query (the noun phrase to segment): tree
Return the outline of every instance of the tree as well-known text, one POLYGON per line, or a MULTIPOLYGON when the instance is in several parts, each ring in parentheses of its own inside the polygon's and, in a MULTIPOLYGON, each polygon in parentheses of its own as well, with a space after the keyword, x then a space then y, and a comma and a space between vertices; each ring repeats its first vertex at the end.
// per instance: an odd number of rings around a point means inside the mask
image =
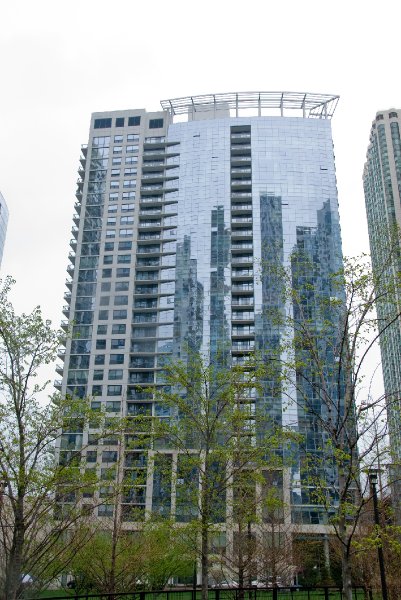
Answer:
POLYGON ((112 522, 99 524, 95 522, 89 523, 88 530, 92 529, 89 541, 86 546, 77 552, 70 564, 69 571, 74 579, 76 592, 123 593, 139 589, 152 590, 162 590, 172 576, 184 576, 191 573, 193 561, 188 554, 188 548, 182 537, 171 521, 166 519, 148 519, 140 530, 125 530, 117 519, 113 519, 112 522))
MULTIPOLYGON (((281 330, 281 357, 270 356, 271 363, 280 362, 282 385, 290 405, 297 406, 297 426, 304 439, 299 446, 300 481, 303 497, 309 497, 308 503, 314 505, 320 522, 329 524, 340 543, 342 559, 342 578, 344 594, 347 600, 352 600, 351 560, 353 539, 364 507, 371 497, 366 472, 377 466, 381 454, 390 454, 386 442, 387 429, 385 410, 395 411, 398 395, 373 397, 367 390, 364 374, 370 357, 378 341, 401 317, 398 305, 399 280, 388 279, 386 264, 379 270, 372 271, 368 257, 364 255, 354 260, 345 260, 342 267, 339 257, 333 257, 330 247, 324 248, 324 232, 320 230, 314 233, 301 231, 288 268, 272 263, 262 266, 264 271, 273 275, 280 282, 284 308, 269 315, 281 330), (379 318, 375 311, 380 305, 379 318)), ((387 250, 387 266, 391 262, 397 247, 389 243, 387 250)))
POLYGON ((38 306, 31 314, 17 315, 8 299, 13 279, 7 278, 0 288, 0 468, 2 481, 0 511, 0 598, 14 600, 20 593, 23 573, 40 578, 45 572, 49 572, 49 560, 60 565, 68 563, 72 555, 75 541, 79 546, 84 540, 75 526, 80 516, 80 508, 71 506, 70 510, 62 510, 60 502, 68 495, 74 495, 77 489, 85 483, 79 468, 79 452, 70 452, 63 464, 57 465, 55 461, 55 441, 60 438, 63 427, 68 423, 70 431, 81 432, 87 412, 86 401, 52 395, 46 398, 45 393, 48 383, 37 383, 42 367, 53 362, 61 339, 60 334, 52 329, 49 321, 45 321, 38 306), (62 546, 59 542, 69 529, 70 545, 62 546))
MULTIPOLYGON (((154 428, 155 452, 154 480, 160 489, 164 488, 169 496, 171 481, 174 488, 174 505, 172 511, 178 521, 190 523, 194 536, 194 545, 198 550, 201 564, 202 598, 207 599, 210 570, 210 555, 213 551, 213 537, 221 535, 225 530, 226 521, 233 524, 233 530, 242 526, 244 516, 249 521, 256 509, 250 500, 254 494, 255 483, 262 469, 282 465, 282 445, 290 434, 277 427, 263 410, 256 407, 255 399, 260 380, 262 366, 251 357, 245 364, 228 367, 220 359, 208 364, 198 353, 188 352, 186 360, 171 362, 164 369, 165 386, 156 393, 156 413, 165 415, 155 419, 154 428), (238 518, 238 497, 232 501, 233 494, 247 495, 248 514, 238 518), (168 476, 163 475, 163 460, 165 474, 167 465, 168 476)), ((239 572, 241 588, 243 587, 244 563, 239 572)), ((166 510, 166 503, 161 500, 161 508, 166 510)))

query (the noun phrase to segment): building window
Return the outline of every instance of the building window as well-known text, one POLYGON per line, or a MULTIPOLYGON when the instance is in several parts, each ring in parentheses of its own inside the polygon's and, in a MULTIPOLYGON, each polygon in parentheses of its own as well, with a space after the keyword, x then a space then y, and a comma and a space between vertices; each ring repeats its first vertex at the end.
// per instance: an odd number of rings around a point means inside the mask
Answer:
POLYGON ((139 126, 140 124, 141 117, 139 116, 132 116, 128 118, 128 126, 139 126))
POLYGON ((99 119, 95 119, 94 122, 94 129, 106 128, 110 128, 112 125, 112 119, 110 118, 101 118, 99 119))
POLYGON ((108 320, 108 310, 100 310, 99 313, 98 320, 108 320))
POLYGON ((397 112, 390 112, 389 114, 389 118, 397 118, 398 116, 397 112))
POLYGON ((136 145, 129 145, 128 147, 127 145, 126 151, 127 153, 131 153, 138 152, 139 147, 136 145))
POLYGON ((135 168, 129 167, 131 168, 125 168, 124 172, 124 176, 132 176, 137 175, 137 169, 135 168))
POLYGON ((111 192, 113 193, 109 193, 109 201, 114 202, 118 201, 119 194, 117 193, 119 192, 111 192))
POLYGON ((103 264, 112 264, 113 262, 113 255, 111 254, 109 255, 104 255, 103 264))
POLYGON ((118 264, 129 263, 131 262, 131 256, 130 254, 126 254, 124 255, 118 255, 118 256, 117 260, 118 264))
POLYGON ((123 370, 121 369, 110 369, 108 373, 108 379, 111 380, 118 380, 122 379, 123 374, 123 370))
POLYGON ((120 241, 118 245, 118 249, 119 251, 130 250, 132 249, 132 242, 130 241, 120 241))
POLYGON ((133 235, 133 229, 120 229, 119 233, 120 237, 128 237, 133 235))
POLYGON ((117 292, 128 291, 129 289, 129 282, 127 281, 123 281, 121 282, 116 282, 115 285, 115 291, 117 292))
POLYGON ((384 120, 384 118, 383 114, 379 114, 376 116, 376 120, 384 120))
POLYGON ((128 305, 128 295, 117 295, 119 296, 115 296, 115 298, 114 302, 115 306, 123 306, 128 305))
POLYGON ((119 181, 110 181, 110 189, 119 189, 119 181))
POLYGON ((111 339, 111 349, 115 350, 116 349, 123 349, 125 346, 125 340, 126 339, 122 338, 111 339))
MULTIPOLYGON (((116 231, 114 230, 108 230, 110 229, 106 230, 106 237, 108 238, 115 237, 116 233, 116 231)), ((112 275, 103 275, 103 277, 110 276, 112 275)))
POLYGON ((111 176, 114 177, 120 176, 120 169, 112 169, 111 172, 111 176))
MULTIPOLYGON (((118 117, 120 118, 116 118, 115 125, 117 127, 124 127, 124 123, 125 119, 122 117, 118 117)), ((116 136, 119 137, 121 136, 116 136)))
POLYGON ((135 199, 136 195, 136 192, 134 191, 130 191, 128 192, 126 191, 122 193, 123 200, 131 200, 135 199))
POLYGON ((136 180, 124 180, 123 185, 124 188, 131 188, 136 187, 136 180))
POLYGON ((121 409, 121 402, 119 401, 107 401, 106 404, 106 412, 108 412, 119 413, 121 409))
POLYGON ((117 396, 121 395, 122 391, 122 386, 120 385, 108 385, 107 388, 107 396, 117 396))
MULTIPOLYGON (((102 395, 102 385, 93 385, 92 388, 92 396, 98 396, 102 395)), ((88 442, 89 444, 89 441, 88 442)))
POLYGON ((95 365, 104 365, 105 363, 105 355, 101 354, 97 355, 95 355, 95 365))
POLYGON ((123 364, 124 362, 124 354, 111 354, 110 356, 109 363, 114 365, 117 364, 123 364))
POLYGON ((127 142, 139 142, 139 135, 137 134, 128 134, 127 137, 127 142))
POLYGON ((126 319, 127 319, 127 310, 123 309, 118 309, 120 310, 114 310, 113 313, 113 320, 126 319))
POLYGON ((136 164, 138 161, 138 156, 127 156, 126 159, 125 163, 128 164, 136 164))
POLYGON ((130 269, 128 268, 117 268, 116 271, 116 277, 129 277, 130 275, 130 269))
POLYGON ((120 225, 124 225, 133 224, 134 220, 135 219, 131 216, 122 216, 120 219, 120 225))
POLYGON ((128 204, 122 204, 121 209, 123 211, 130 211, 134 210, 134 203, 130 203, 128 204))
MULTIPOLYGON (((118 209, 118 205, 116 204, 110 204, 108 207, 108 212, 116 212, 118 209)), ((109 221, 108 222, 109 224, 109 221)))
POLYGON ((114 146, 113 150, 113 154, 120 154, 122 151, 122 146, 114 146))
POLYGON ((112 505, 103 504, 98 506, 98 516, 101 517, 112 517, 114 512, 114 506, 112 505))
POLYGON ((100 349, 101 350, 106 349, 106 340, 104 339, 97 339, 96 342, 96 349, 100 349))
MULTIPOLYGON (((112 275, 112 269, 103 269, 102 272, 102 277, 105 278, 110 278, 112 275)), ((107 235, 107 232, 106 233, 107 235)))
POLYGON ((93 380, 100 381, 104 380, 103 379, 103 377, 104 373, 103 370, 94 369, 93 380))
POLYGON ((163 127, 164 122, 162 117, 158 119, 150 119, 149 122, 149 128, 152 129, 159 128, 163 127))
POLYGON ((107 251, 113 251, 114 249, 114 242, 106 242, 104 246, 104 250, 107 251))
POLYGON ((112 165, 115 166, 121 165, 122 160, 121 157, 116 157, 112 159, 112 165))
POLYGON ((95 450, 93 451, 87 451, 86 456, 86 462, 91 463, 95 463, 97 460, 97 451, 95 450))
POLYGON ((97 335, 107 335, 107 325, 98 325, 97 328, 97 335))
POLYGON ((113 324, 112 327, 112 334, 125 334, 126 332, 126 325, 124 324, 113 324))
POLYGON ((107 292, 111 290, 111 282, 102 282, 101 285, 101 292, 107 292))

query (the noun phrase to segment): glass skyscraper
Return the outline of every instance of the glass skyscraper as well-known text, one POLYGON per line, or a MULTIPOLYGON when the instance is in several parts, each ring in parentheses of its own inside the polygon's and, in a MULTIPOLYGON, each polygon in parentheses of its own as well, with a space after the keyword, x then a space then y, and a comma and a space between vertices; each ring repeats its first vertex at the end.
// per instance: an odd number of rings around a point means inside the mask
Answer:
MULTIPOLYGON (((59 355, 65 364, 58 371, 63 377, 56 385, 64 393, 92 397, 92 407, 113 415, 158 414, 149 387, 163 385, 161 370, 168 357, 184 357, 188 347, 213 358, 222 350, 227 361, 240 365, 253 350, 278 347, 280 333, 267 317, 269 308, 279 308, 280 296, 259 266, 273 257, 288 268, 295 249, 305 251, 323 279, 341 267, 341 247, 335 169, 330 121, 339 98, 320 94, 254 92, 189 97, 163 101, 161 111, 129 110, 93 114, 88 144, 82 147, 68 270, 64 328, 72 327, 73 335, 59 355)), ((286 518, 324 534, 327 517, 302 494, 299 469, 293 468, 291 476, 278 477, 276 484, 284 485, 283 496, 291 510, 286 518)), ((112 466, 121 450, 113 439, 101 445, 91 430, 64 432, 61 442, 60 457, 83 447, 87 464, 100 469, 112 466)), ((275 421, 310 434, 308 416, 300 412, 295 401, 290 406, 282 397, 267 390, 252 402, 264 402, 275 421)), ((131 507, 150 510, 160 505, 163 491, 150 470, 122 499, 128 522, 131 507)), ((125 454, 124 470, 141 469, 146 474, 149 450, 139 447, 125 454)), ((97 510, 102 517, 113 514, 114 506, 101 505, 97 510)))
POLYGON ((1 265, 6 237, 7 227, 9 215, 7 205, 4 198, 0 192, 0 265, 1 265))
MULTIPOLYGON (((401 120, 401 110, 390 109, 378 112, 371 128, 370 139, 363 175, 363 180, 373 269, 377 272, 384 270, 384 282, 398 279, 401 266, 398 252, 390 248, 390 240, 395 239, 397 229, 401 227, 401 140, 400 136, 401 120)), ((388 399, 387 407, 391 437, 392 447, 400 456, 401 450, 400 403, 401 381, 401 323, 399 319, 384 331, 380 338, 383 376, 386 395, 388 399)), ((394 310, 400 311, 400 298, 394 297, 389 304, 377 303, 378 316, 383 324, 388 319, 388 315, 394 315, 394 310)))

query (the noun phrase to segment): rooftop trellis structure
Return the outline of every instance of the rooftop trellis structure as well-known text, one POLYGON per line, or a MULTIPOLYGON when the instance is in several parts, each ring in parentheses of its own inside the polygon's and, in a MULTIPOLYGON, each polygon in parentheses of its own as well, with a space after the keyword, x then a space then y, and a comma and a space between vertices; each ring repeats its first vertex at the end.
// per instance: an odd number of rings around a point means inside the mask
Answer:
POLYGON ((250 110, 257 111, 257 116, 262 116, 276 112, 280 116, 286 116, 286 111, 298 111, 299 115, 291 115, 306 118, 331 119, 333 115, 339 99, 337 95, 298 92, 234 92, 230 93, 210 94, 162 100, 161 105, 164 110, 168 111, 172 118, 177 115, 183 115, 187 114, 190 119, 197 112, 213 112, 213 119, 219 111, 230 111, 230 116, 236 117, 245 116, 244 112, 250 110))

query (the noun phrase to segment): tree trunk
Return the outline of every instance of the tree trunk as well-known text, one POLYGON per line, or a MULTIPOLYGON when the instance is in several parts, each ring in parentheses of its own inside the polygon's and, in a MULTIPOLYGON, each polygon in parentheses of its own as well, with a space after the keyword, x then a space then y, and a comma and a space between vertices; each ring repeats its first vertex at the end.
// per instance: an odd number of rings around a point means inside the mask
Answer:
POLYGON ((23 551, 25 532, 23 513, 23 500, 19 498, 17 501, 17 506, 15 512, 15 520, 13 540, 6 572, 4 595, 4 600, 16 600, 21 586, 22 555, 23 551))
POLYGON ((243 534, 242 527, 241 518, 238 518, 238 529, 238 586, 239 592, 238 596, 239 600, 243 600, 244 596, 244 567, 243 544, 243 534))
POLYGON ((204 517, 202 514, 201 535, 201 570, 202 600, 208 600, 208 587, 209 569, 208 546, 208 523, 204 521, 204 517))
POLYGON ((342 516, 339 526, 339 532, 341 536, 342 548, 342 554, 341 558, 342 568, 342 580, 343 592, 344 600, 352 600, 352 585, 351 566, 349 552, 349 545, 346 534, 346 527, 345 518, 346 517, 342 516))

